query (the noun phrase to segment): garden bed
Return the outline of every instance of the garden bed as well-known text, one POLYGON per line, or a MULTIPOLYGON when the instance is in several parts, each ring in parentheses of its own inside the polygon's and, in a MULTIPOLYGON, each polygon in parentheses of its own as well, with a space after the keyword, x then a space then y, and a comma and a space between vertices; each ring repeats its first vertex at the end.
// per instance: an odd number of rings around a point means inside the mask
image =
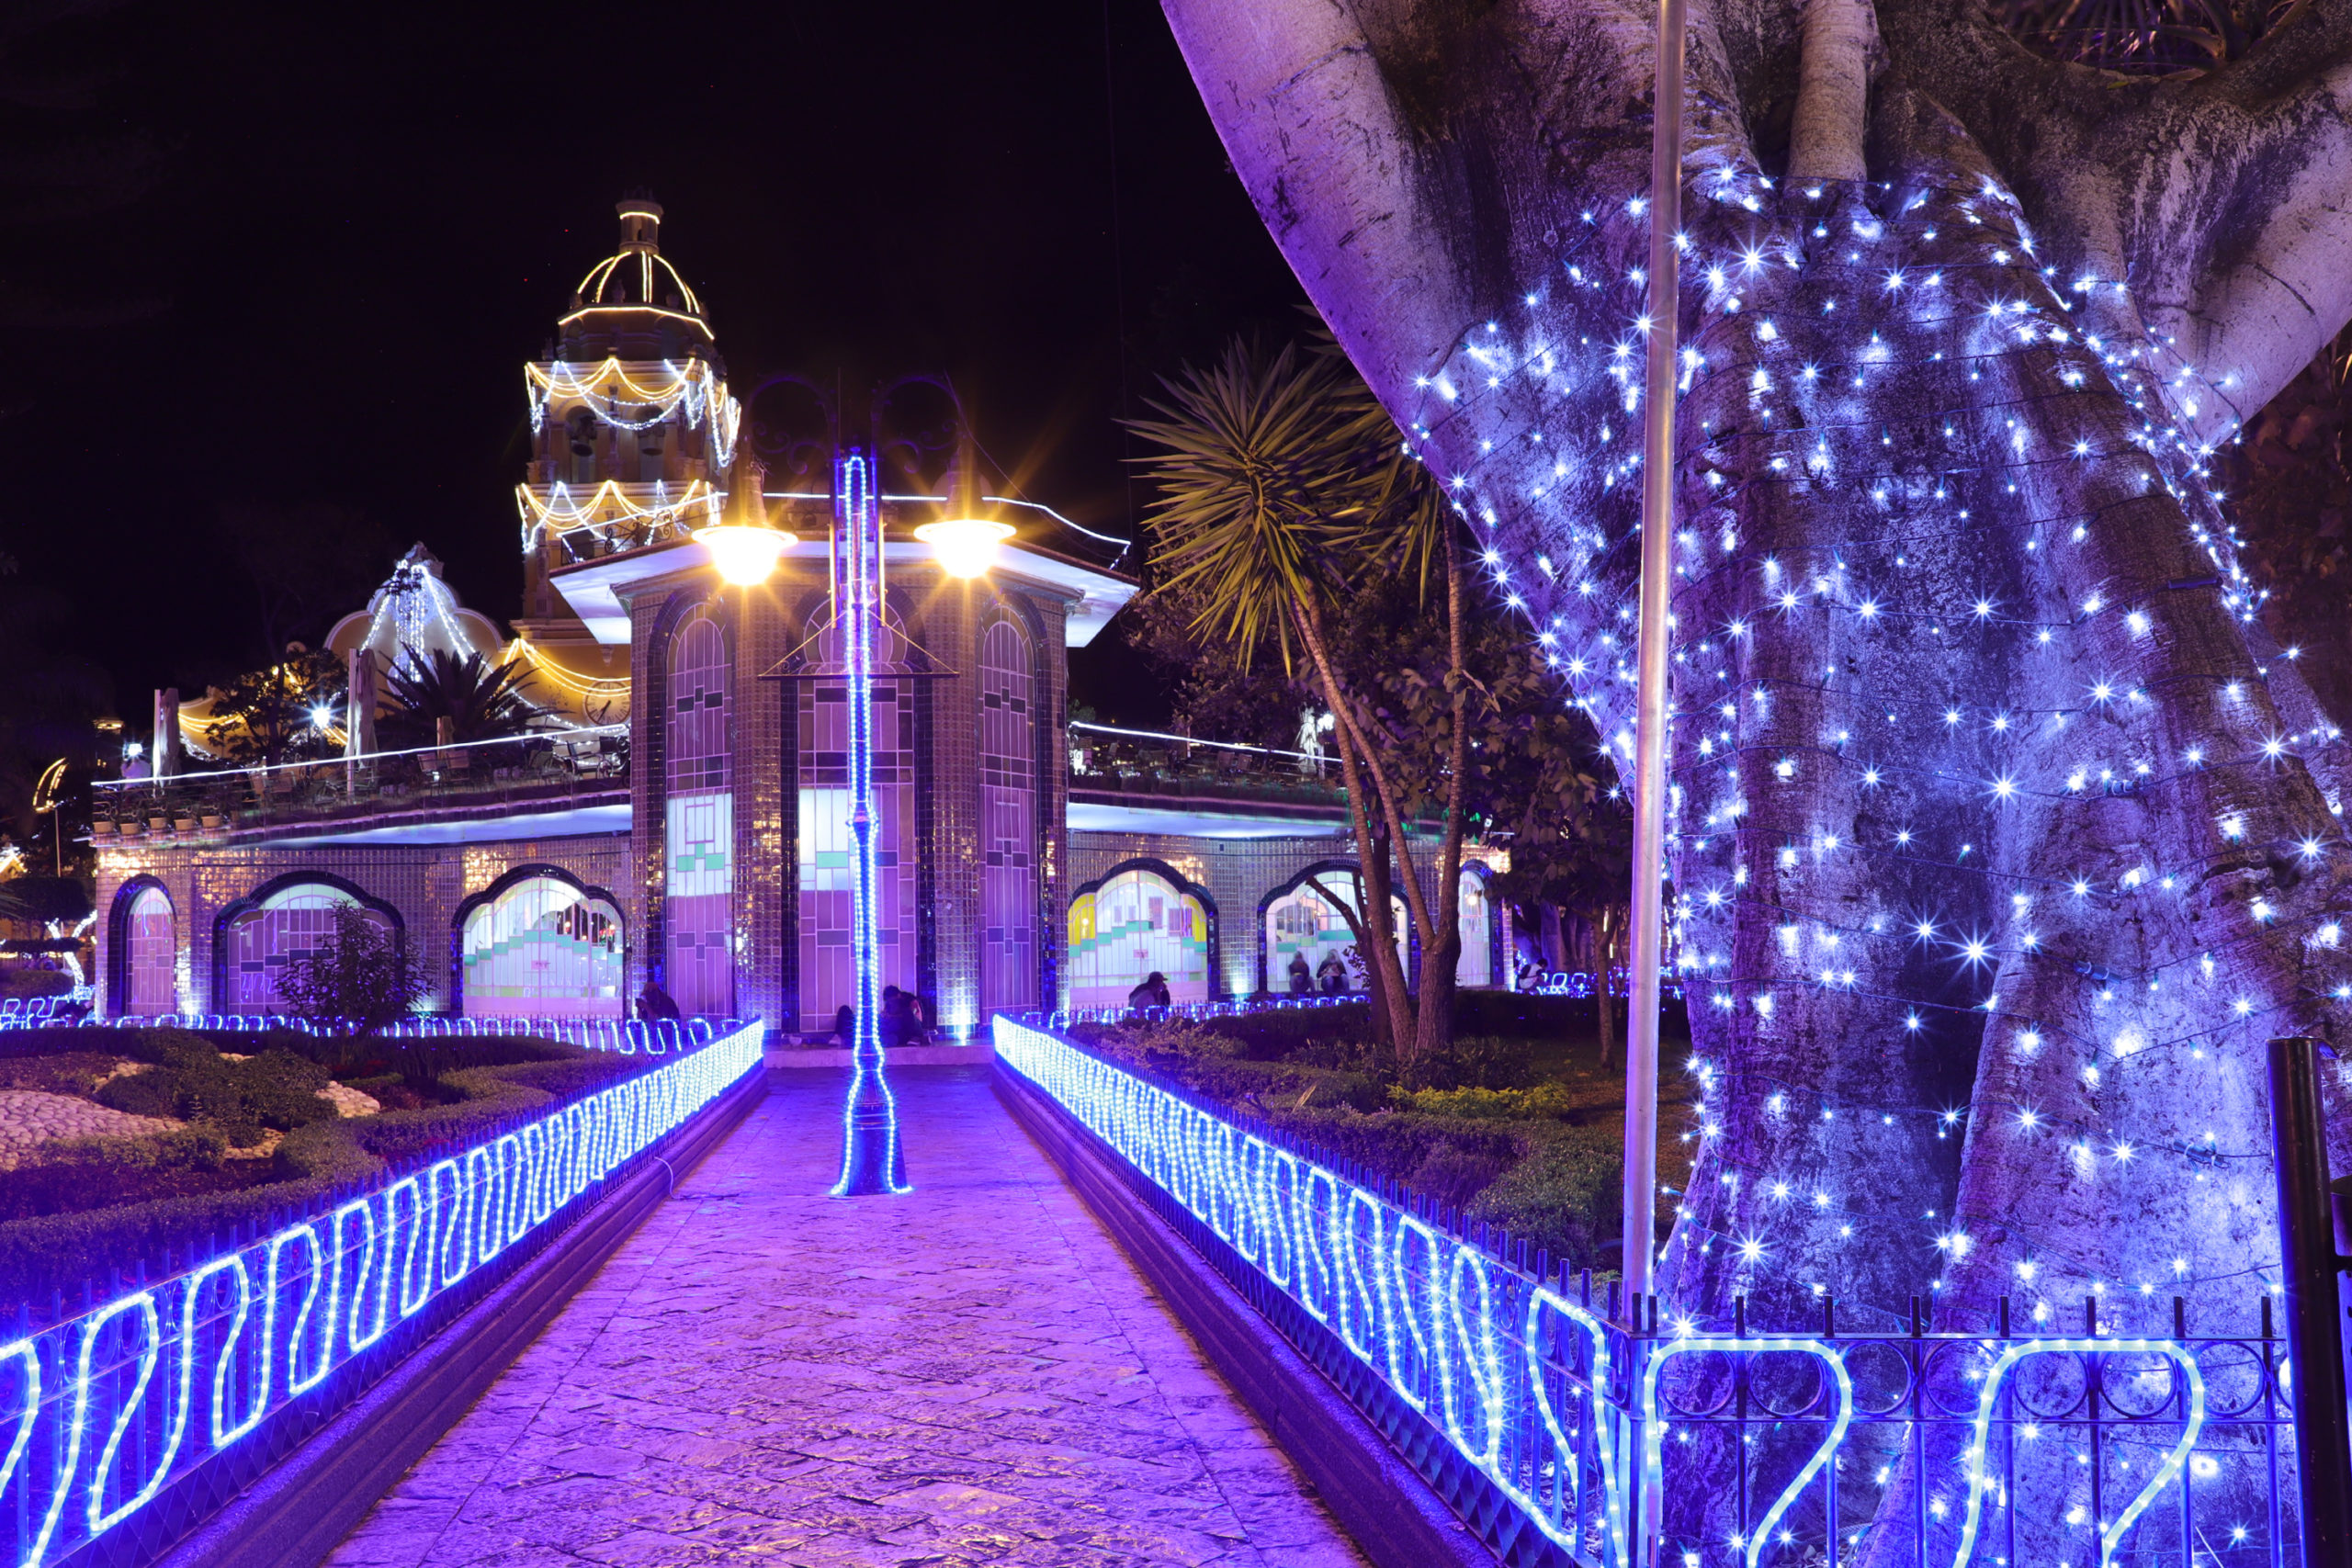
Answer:
POLYGON ((119 1280, 154 1277, 343 1188, 463 1148, 494 1127, 583 1096, 657 1063, 540 1040, 492 1036, 424 1041, 338 1040, 295 1033, 208 1033, 176 1029, 10 1031, 0 1064, 0 1090, 13 1116, 0 1166, 0 1313, 19 1303, 47 1316, 111 1294, 119 1280), (43 1138, 43 1128, 75 1126, 78 1119, 137 1131, 43 1138))
MULTIPOLYGON (((1465 995, 1457 1025, 1487 1025, 1491 1032, 1464 1032, 1439 1055, 1402 1064, 1371 1043, 1369 1010, 1359 1006, 1268 1012, 1207 1021, 1077 1026, 1069 1036, 1090 1049, 1206 1107, 1251 1117, 1476 1222, 1504 1227, 1572 1268, 1615 1270, 1623 1229, 1623 1070, 1600 1068, 1589 1000, 1465 995)), ((1688 1177, 1690 1146, 1675 1109, 1691 1101, 1676 1042, 1668 1039, 1660 1077, 1659 1181, 1678 1192, 1688 1177)))

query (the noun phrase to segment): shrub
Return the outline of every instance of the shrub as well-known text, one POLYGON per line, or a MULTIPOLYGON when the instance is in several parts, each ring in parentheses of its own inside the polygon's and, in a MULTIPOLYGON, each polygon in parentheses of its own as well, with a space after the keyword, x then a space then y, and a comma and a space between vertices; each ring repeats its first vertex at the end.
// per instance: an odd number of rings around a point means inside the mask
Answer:
POLYGON ((14 997, 28 998, 66 995, 74 989, 73 977, 62 970, 32 964, 12 964, 0 966, 0 998, 14 997))
POLYGON ((95 1137, 61 1141, 41 1146, 40 1163, 9 1171, 0 1185, 0 1222, 217 1189, 228 1142, 216 1126, 194 1126, 150 1135, 95 1137))
POLYGON ((322 946, 291 955, 278 980, 278 988, 295 1012, 310 1018, 342 1020, 364 1032, 379 1030, 408 1016, 431 992, 422 967, 406 951, 399 936, 356 903, 338 902, 330 908, 332 926, 322 946))
POLYGON ((1478 1119, 1556 1119, 1574 1108, 1572 1097, 1561 1084, 1544 1084, 1527 1089, 1490 1089, 1474 1086, 1453 1089, 1408 1090, 1399 1087, 1389 1089, 1389 1101, 1398 1109, 1428 1114, 1478 1119))
POLYGON ((96 1091, 97 1102, 128 1113, 206 1123, 217 1127, 233 1147, 249 1147, 262 1142, 265 1130, 285 1131, 338 1115, 334 1106, 318 1094, 331 1079, 327 1069, 301 1055, 281 1049, 268 1049, 242 1061, 232 1061, 203 1037, 175 1029, 124 1032, 139 1037, 134 1046, 141 1057, 153 1064, 142 1072, 113 1078, 96 1091))
POLYGON ((90 1095, 100 1081, 114 1070, 118 1058, 112 1052, 78 1051, 37 1057, 0 1058, 0 1089, 27 1090, 85 1097, 90 1095))
MULTIPOLYGON (((337 1119, 325 1100, 314 1101, 323 1115, 290 1129, 269 1161, 232 1161, 207 1174, 195 1150, 220 1134, 202 1125, 162 1135, 184 1155, 88 1145, 156 1145, 155 1137, 85 1140, 43 1147, 65 1151, 62 1158, 10 1171, 0 1183, 15 1213, 36 1206, 15 1201, 18 1191, 47 1193, 51 1211, 0 1223, 0 1302, 45 1303, 53 1292, 72 1295, 85 1280, 103 1285, 110 1269, 161 1269, 171 1251, 214 1250, 229 1234, 263 1228, 393 1168, 418 1162, 469 1145, 503 1122, 536 1114, 658 1063, 539 1041, 499 1037, 465 1042, 506 1055, 506 1061, 452 1071, 442 1081, 456 1102, 350 1120, 337 1119), (90 1173, 102 1169, 119 1185, 104 1192, 90 1173), (62 1165, 81 1176, 51 1174, 62 1165), (222 1190, 223 1179, 249 1183, 222 1190)), ((155 1056, 187 1050, 187 1032, 138 1030, 106 1035, 110 1047, 147 1042, 155 1056)), ((297 1067, 326 1077, 318 1065, 296 1058, 297 1067)), ((250 1044, 264 1037, 246 1035, 232 1042, 250 1044)), ((293 1053, 265 1052, 282 1061, 293 1053)))
MULTIPOLYGON (((1217 1020, 1206 1025, 1171 1022, 1084 1028, 1072 1032, 1089 1048, 1193 1100, 1260 1120, 1317 1151, 1478 1221, 1502 1226, 1570 1267, 1589 1266, 1616 1230, 1621 1208, 1622 1146, 1614 1126, 1567 1126, 1559 1118, 1577 1108, 1568 1086, 1536 1082, 1532 1042, 1504 1035, 1471 1035, 1421 1065, 1430 1078, 1415 1088, 1397 1084, 1393 1062, 1369 1044, 1292 1035, 1289 1059, 1259 1059, 1260 1049, 1281 1032, 1252 1033, 1224 1026, 1253 1020, 1217 1020)), ((1321 1019, 1338 1009, 1259 1016, 1321 1019)))
POLYGON ((1605 1129, 1552 1126, 1529 1140, 1524 1156, 1469 1202, 1468 1217, 1505 1227, 1572 1267, 1591 1267, 1604 1243, 1621 1233, 1623 1210, 1623 1141, 1605 1129))

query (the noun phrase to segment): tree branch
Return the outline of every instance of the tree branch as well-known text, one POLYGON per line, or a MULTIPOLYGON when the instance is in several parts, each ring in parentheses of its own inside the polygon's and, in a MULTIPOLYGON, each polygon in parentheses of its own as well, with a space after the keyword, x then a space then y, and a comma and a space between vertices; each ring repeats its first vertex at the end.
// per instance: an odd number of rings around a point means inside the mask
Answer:
POLYGON ((1868 0, 1810 0, 1804 13, 1799 85, 1792 122, 1787 177, 1789 182, 1826 181, 1860 185, 1867 175, 1863 147, 1871 61, 1877 41, 1875 15, 1868 0))
POLYGON ((2174 394, 2181 415, 2211 440, 2268 401, 2352 316, 2352 3, 2318 0, 2241 61, 2205 75, 2135 79, 2042 59, 2008 38, 1980 7, 1948 0, 1880 0, 1879 12, 1893 66, 1951 113, 2009 180, 2035 230, 2062 252, 2052 259, 2109 286, 2089 297, 2121 333, 2155 334, 2196 374, 2174 394))

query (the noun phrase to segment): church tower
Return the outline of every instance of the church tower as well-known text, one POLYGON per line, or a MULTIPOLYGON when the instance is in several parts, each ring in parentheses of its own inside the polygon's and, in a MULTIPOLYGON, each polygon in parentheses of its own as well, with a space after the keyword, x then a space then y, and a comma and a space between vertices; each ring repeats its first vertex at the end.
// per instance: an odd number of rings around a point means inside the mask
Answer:
POLYGON ((515 627, 535 645, 593 647, 589 633, 549 582, 549 573, 562 566, 675 538, 717 519, 740 418, 702 302, 660 249, 661 205, 640 195, 618 202, 619 247, 583 277, 542 359, 525 366, 534 439, 533 457, 517 495, 525 564, 524 606, 515 627))

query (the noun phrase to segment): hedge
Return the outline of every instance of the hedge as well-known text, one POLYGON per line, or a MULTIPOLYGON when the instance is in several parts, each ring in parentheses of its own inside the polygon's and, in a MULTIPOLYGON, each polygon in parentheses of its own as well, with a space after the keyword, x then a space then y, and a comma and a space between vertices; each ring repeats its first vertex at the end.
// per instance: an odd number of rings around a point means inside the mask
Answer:
MULTIPOLYGON (((186 1194, 0 1223, 0 1325, 19 1303, 43 1314, 110 1294, 116 1277, 156 1277, 242 1235, 257 1235, 386 1173, 469 1145, 491 1133, 654 1065, 651 1059, 611 1055, 545 1041, 486 1036, 478 1043, 520 1060, 453 1071, 440 1081, 462 1097, 458 1102, 348 1120, 334 1117, 310 1121, 288 1130, 274 1156, 273 1179, 239 1190, 186 1194)), ((40 1173, 63 1166, 88 1181, 132 1182, 207 1157, 205 1128, 159 1135, 68 1140, 41 1146, 40 1163, 5 1173, 9 1185, 55 1179, 40 1173)), ((128 1030, 106 1032, 102 1047, 138 1060, 185 1049, 167 1040, 133 1041, 179 1032, 128 1030)), ((86 1052, 95 1043, 90 1030, 9 1032, 58 1038, 59 1049, 86 1052)), ((273 1036, 223 1036, 220 1043, 267 1048, 273 1036)))
MULTIPOLYGON (((1474 1221, 1501 1226, 1572 1267, 1595 1267, 1622 1230, 1622 1136, 1612 1124, 1573 1125, 1549 1113, 1557 1096, 1508 1087, 1476 1087, 1398 1096, 1370 1073, 1299 1062, 1256 1060, 1257 1041, 1242 1041, 1219 1020, 1205 1027, 1182 1023, 1081 1027, 1071 1033, 1089 1048, 1198 1102, 1260 1120, 1328 1156, 1353 1164, 1474 1221)), ((1518 1056, 1500 1041, 1464 1042, 1494 1074, 1510 1075, 1518 1056)))

